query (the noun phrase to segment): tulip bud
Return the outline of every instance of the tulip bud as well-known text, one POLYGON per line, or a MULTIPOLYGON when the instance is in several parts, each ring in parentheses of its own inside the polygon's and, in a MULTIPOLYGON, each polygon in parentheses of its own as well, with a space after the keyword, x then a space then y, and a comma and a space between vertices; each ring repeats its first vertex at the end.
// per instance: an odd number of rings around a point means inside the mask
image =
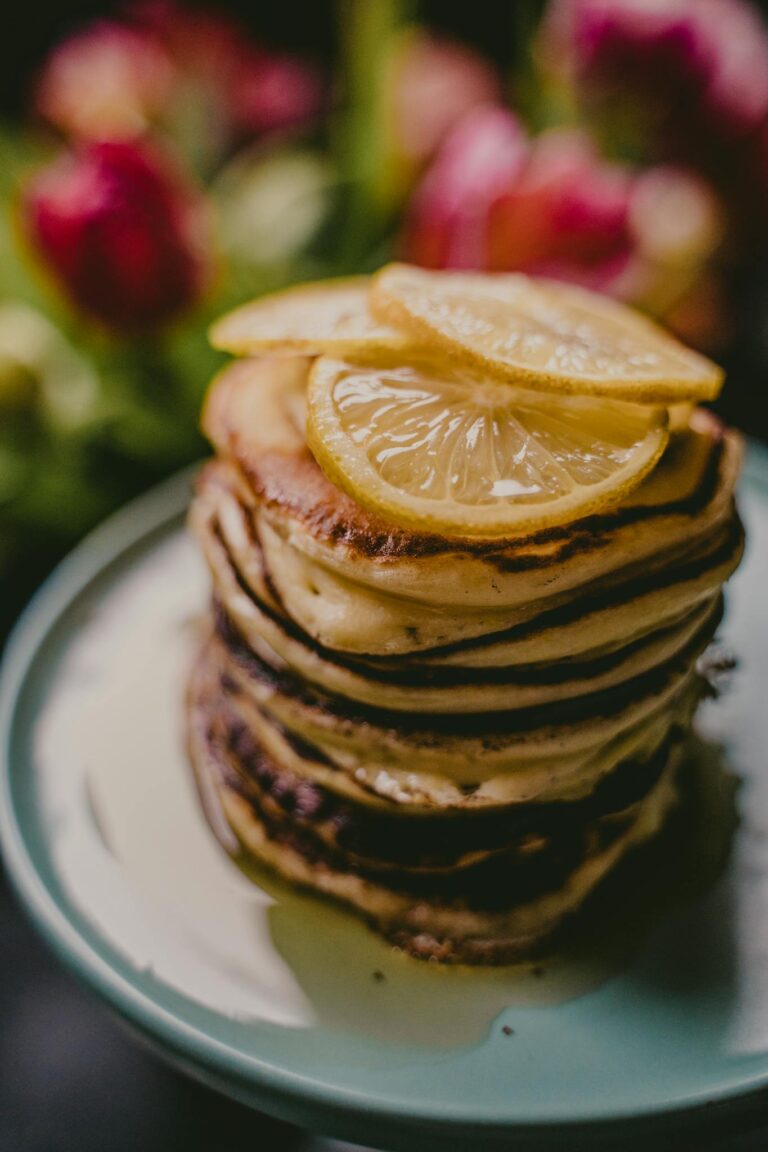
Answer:
POLYGON ((270 53, 254 49, 245 61, 232 86, 229 111, 236 134, 245 138, 279 129, 292 128, 306 123, 318 114, 323 102, 322 82, 318 72, 309 65, 290 56, 270 53))
POLYGON ((41 116, 66 134, 85 139, 121 138, 140 135, 161 109, 169 94, 173 73, 172 61, 159 43, 150 33, 103 20, 64 41, 54 49, 43 70, 37 88, 35 102, 41 116))
POLYGON ((191 115, 194 129, 214 137, 204 147, 215 161, 237 144, 268 132, 296 127, 314 119, 324 104, 324 85, 318 69, 294 56, 273 52, 251 39, 247 30, 231 17, 211 8, 191 8, 171 0, 145 0, 129 9, 134 25, 152 35, 166 50, 177 69, 178 85, 165 117, 173 135, 183 139, 186 133, 182 122, 191 115))
POLYGON ((405 255, 413 262, 430 267, 481 268, 487 265, 489 214, 492 206, 516 178, 527 155, 527 144, 524 132, 515 116, 501 106, 487 105, 469 112, 451 132, 415 194, 407 219, 404 240, 405 255))
POLYGON ((265 266, 285 264, 300 257, 329 216, 332 204, 335 172, 327 158, 305 149, 271 150, 266 156, 263 149, 256 147, 239 154, 220 174, 210 190, 218 212, 219 236, 230 270, 241 269, 251 281, 255 270, 265 266))
POLYGON ((551 130, 530 143, 527 158, 516 179, 492 206, 489 230, 488 266, 495 270, 523 269, 540 274, 581 282, 597 290, 607 290, 623 269, 630 247, 627 217, 631 177, 625 169, 601 159, 587 134, 577 130, 551 130))
POLYGON ((719 186, 754 183, 756 141, 768 118, 768 31, 754 5, 737 0, 554 0, 547 12, 538 42, 538 56, 548 74, 566 83, 593 123, 611 136, 615 145, 650 156, 685 162, 703 170, 719 186))
POLYGON ((499 272, 520 271, 570 281, 628 300, 662 317, 688 297, 723 240, 720 206, 710 187, 695 174, 667 165, 639 171, 604 159, 587 133, 576 129, 553 129, 529 140, 509 111, 487 106, 468 115, 447 138, 412 201, 404 241, 406 259, 432 267, 475 268, 499 272))
POLYGON ((397 36, 388 69, 388 79, 384 96, 384 132, 395 195, 407 188, 423 170, 449 132, 471 109, 499 101, 501 96, 499 77, 486 59, 463 44, 432 36, 417 28, 409 28, 397 36))
POLYGON ((63 155, 35 176, 26 191, 23 207, 26 230, 56 279, 77 307, 115 331, 128 334, 157 329, 195 302, 204 291, 210 269, 205 249, 206 221, 202 201, 165 159, 142 143, 100 142, 63 155))
POLYGON ((695 174, 669 166, 657 166, 642 173, 635 179, 630 199, 628 220, 633 246, 632 274, 626 281, 625 292, 632 300, 654 315, 670 317, 671 312, 682 315, 681 302, 689 298, 709 301, 707 308, 702 310, 702 319, 712 311, 710 304, 714 297, 710 290, 704 295, 699 289, 707 275, 707 265, 723 241, 723 220, 719 205, 711 189, 695 174))

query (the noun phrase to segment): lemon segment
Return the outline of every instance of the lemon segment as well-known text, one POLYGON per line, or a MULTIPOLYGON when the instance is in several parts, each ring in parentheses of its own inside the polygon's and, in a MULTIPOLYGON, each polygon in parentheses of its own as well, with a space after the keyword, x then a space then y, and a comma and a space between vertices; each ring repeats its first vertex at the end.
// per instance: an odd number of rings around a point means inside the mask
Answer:
POLYGON ((371 283, 371 311, 384 323, 397 326, 440 353, 482 369, 494 377, 540 391, 599 396, 642 403, 664 404, 715 399, 724 379, 720 368, 703 356, 686 348, 647 318, 617 302, 575 286, 513 274, 482 274, 430 271, 393 263, 376 274, 371 283))
POLYGON ((250 356, 265 354, 315 355, 324 352, 340 356, 403 349, 413 346, 414 340, 405 333, 373 319, 368 310, 369 277, 362 276, 304 284, 258 298, 238 308, 216 321, 210 329, 209 338, 214 347, 237 355, 250 356))
POLYGON ((315 362, 308 383, 307 442, 324 473, 361 505, 404 527, 448 535, 493 538, 520 536, 545 527, 563 524, 616 504, 644 478, 659 458, 668 440, 666 409, 585 397, 551 397, 488 381, 464 370, 447 371, 430 361, 352 362, 322 357, 315 362))

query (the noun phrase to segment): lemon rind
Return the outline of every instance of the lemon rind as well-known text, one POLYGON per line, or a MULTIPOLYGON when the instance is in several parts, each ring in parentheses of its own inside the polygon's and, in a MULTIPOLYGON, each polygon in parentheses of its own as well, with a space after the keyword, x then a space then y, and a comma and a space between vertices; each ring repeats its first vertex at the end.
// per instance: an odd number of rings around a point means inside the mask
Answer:
POLYGON ((208 338, 213 348, 238 356, 249 356, 262 354, 309 355, 331 354, 348 355, 361 351, 376 353, 403 351, 413 345, 413 339, 406 333, 393 328, 390 334, 385 332, 362 339, 330 337, 326 339, 321 338, 248 336, 241 334, 249 316, 282 301, 336 289, 360 288, 364 294, 370 280, 369 276, 360 275, 313 281, 290 286, 259 297, 239 306, 216 320, 208 329, 208 338))

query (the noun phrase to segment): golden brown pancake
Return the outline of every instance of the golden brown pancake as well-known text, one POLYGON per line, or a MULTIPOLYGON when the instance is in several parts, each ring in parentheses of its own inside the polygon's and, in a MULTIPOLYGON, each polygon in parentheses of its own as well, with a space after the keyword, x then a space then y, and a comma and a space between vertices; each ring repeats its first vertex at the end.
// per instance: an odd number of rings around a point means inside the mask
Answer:
POLYGON ((326 478, 304 444, 304 394, 309 360, 284 357, 231 364, 212 385, 202 420, 218 456, 201 473, 190 519, 213 578, 211 628, 189 688, 189 744, 202 791, 234 831, 246 855, 294 882, 347 903, 395 943, 418 956, 473 963, 504 963, 549 939, 626 853, 655 834, 675 800, 675 765, 698 703, 708 690, 703 660, 723 610, 722 587, 741 559, 744 537, 732 498, 741 458, 741 442, 706 411, 678 420, 663 459, 638 488, 613 509, 556 528, 501 542, 407 531, 362 509, 326 478))
MULTIPOLYGON (((189 704, 189 749, 205 797, 219 807, 210 820, 215 829, 222 815, 235 833, 245 857, 280 873, 285 879, 351 906, 391 941, 416 956, 449 962, 504 964, 531 953, 555 933, 622 857, 656 833, 676 800, 675 775, 680 750, 677 741, 664 751, 645 794, 624 807, 582 817, 575 829, 567 822, 540 826, 537 833, 527 833, 519 823, 499 845, 499 827, 485 833, 495 837, 494 847, 451 854, 450 841, 458 836, 455 825, 429 837, 429 852, 419 850, 427 835, 411 835, 404 851, 401 831, 394 832, 400 841, 398 856, 375 857, 364 845, 371 832, 354 825, 354 808, 347 801, 330 810, 316 789, 308 789, 280 770, 257 738, 229 718, 229 727, 210 691, 210 670, 203 660, 191 680, 189 704)), ((388 840, 379 830, 379 844, 388 840)))
POLYGON ((584 797, 626 760, 650 755, 677 729, 685 730, 707 684, 695 668, 683 663, 653 674, 631 688, 588 698, 555 711, 550 707, 513 713, 451 717, 405 714, 348 708, 323 693, 304 689, 297 679, 279 674, 232 643, 231 633, 210 643, 204 659, 251 707, 249 722, 254 729, 276 728, 295 746, 313 750, 307 760, 337 790, 381 798, 401 806, 405 815, 417 808, 461 810, 498 807, 508 803, 584 797))
MULTIPOLYGON (((733 492, 742 454, 739 440, 707 413, 696 412, 692 426, 678 433, 653 474, 617 508, 605 514, 508 542, 453 539, 404 531, 373 516, 329 483, 309 453, 303 437, 303 394, 307 362, 291 359, 235 363, 215 381, 205 409, 204 426, 219 454, 234 469, 224 481, 248 513, 251 524, 240 528, 255 537, 274 592, 290 615, 318 642, 331 648, 370 655, 394 655, 446 646, 518 624, 572 596, 575 589, 610 586, 615 580, 650 575, 721 542, 733 519, 733 492)), ((229 532, 238 532, 230 515, 229 532)))

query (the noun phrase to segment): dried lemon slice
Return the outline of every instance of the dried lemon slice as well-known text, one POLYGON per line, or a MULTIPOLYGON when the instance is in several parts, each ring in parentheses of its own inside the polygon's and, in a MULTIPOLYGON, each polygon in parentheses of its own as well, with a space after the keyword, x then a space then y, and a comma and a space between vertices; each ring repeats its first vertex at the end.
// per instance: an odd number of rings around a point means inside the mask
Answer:
POLYGON ((447 372, 430 361, 346 362, 322 357, 314 363, 308 387, 307 442, 327 476, 362 505, 406 527, 459 536, 499 537, 521 535, 548 526, 565 523, 615 504, 651 470, 667 443, 666 410, 590 397, 551 397, 488 381, 463 370, 447 372))
POLYGON ((500 378, 542 391, 601 396, 653 404, 714 399, 721 389, 723 374, 717 365, 680 344, 645 317, 612 300, 570 285, 512 274, 491 275, 428 271, 394 263, 381 270, 371 281, 371 310, 380 320, 402 328, 414 337, 500 378))
POLYGON ((217 348, 238 355, 254 355, 279 353, 313 355, 323 352, 341 356, 412 347, 415 341, 404 332, 373 320, 368 310, 369 278, 362 276, 304 284, 259 298, 236 309, 215 322, 209 333, 211 342, 217 348))

